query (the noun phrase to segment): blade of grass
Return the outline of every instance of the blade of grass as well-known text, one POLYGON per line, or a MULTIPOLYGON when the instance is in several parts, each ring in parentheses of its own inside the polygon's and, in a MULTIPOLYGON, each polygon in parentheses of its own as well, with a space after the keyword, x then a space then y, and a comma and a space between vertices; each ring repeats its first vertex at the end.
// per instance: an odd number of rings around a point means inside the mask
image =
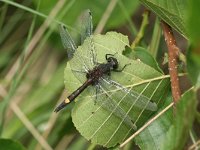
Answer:
POLYGON ((108 6, 105 11, 100 20, 94 32, 94 34, 96 34, 101 33, 105 25, 109 18, 117 3, 117 0, 111 0, 109 4, 108 5, 108 6))
MULTIPOLYGON (((8 6, 9 5, 5 4, 4 5, 1 9, 0 22, 0 33, 2 32, 2 28, 4 21, 5 23, 5 18, 8 6)), ((1 33, 1 35, 2 35, 2 34, 1 33)))
POLYGON ((124 14, 124 16, 127 20, 131 30, 131 32, 133 36, 137 34, 137 30, 131 18, 131 16, 129 16, 129 15, 126 11, 126 9, 122 1, 120 0, 118 0, 118 5, 119 5, 121 9, 123 14, 124 14))
MULTIPOLYGON (((12 5, 21 9, 22 10, 24 10, 31 13, 41 17, 45 19, 47 19, 51 22, 54 22, 58 24, 63 24, 62 22, 49 15, 44 15, 46 14, 41 13, 30 8, 25 6, 9 0, 1 0, 1 1, 6 3, 10 5, 12 5)), ((74 30, 74 28, 70 26, 66 25, 65 26, 69 29, 74 30)), ((73 3, 73 1, 68 2, 71 3, 73 3)))
POLYGON ((28 119, 25 115, 20 109, 15 102, 11 102, 11 104, 10 104, 12 109, 18 117, 23 123, 25 126, 37 140, 41 145, 44 149, 49 150, 53 150, 53 149, 40 134, 30 121, 28 119))
MULTIPOLYGON (((14 64, 11 70, 13 69, 17 71, 14 71, 14 74, 10 75, 8 71, 8 73, 6 77, 10 76, 10 79, 8 78, 6 78, 10 80, 7 81, 12 81, 11 84, 10 89, 7 96, 4 99, 0 108, 1 112, 2 112, 1 115, 0 130, 0 134, 2 134, 5 118, 6 107, 9 103, 17 88, 21 80, 21 79, 26 71, 28 67, 28 64, 31 64, 27 62, 32 54, 34 50, 35 49, 33 49, 39 40, 42 36, 44 32, 47 29, 48 25, 52 22, 47 19, 40 28, 34 36, 33 38, 27 47, 28 51, 25 55, 25 60, 21 67, 20 65, 19 67, 21 57, 20 56, 14 64)), ((52 11, 49 16, 53 17, 51 18, 55 17, 58 12, 58 10, 60 10, 63 5, 64 7, 65 0, 61 1, 59 1, 52 11)))
POLYGON ((36 15, 41 17, 45 19, 49 18, 47 19, 52 20, 58 23, 62 23, 58 21, 53 18, 51 18, 48 16, 44 14, 34 10, 25 6, 9 0, 1 0, 1 1, 6 3, 10 5, 12 5, 21 9, 22 10, 24 10, 36 15))
MULTIPOLYGON (((48 136, 53 128, 53 127, 56 122, 58 115, 55 115, 53 114, 49 117, 48 124, 50 124, 50 126, 42 135, 46 140, 48 137, 48 136)), ((42 41, 41 40, 41 44, 37 47, 40 49, 42 49, 43 44, 44 45, 46 41, 50 36, 54 30, 57 26, 56 24, 52 24, 51 27, 45 35, 42 41)), ((72 1, 72 3, 69 3, 67 7, 61 11, 61 12, 58 17, 59 20, 63 20, 62 19, 69 10, 74 3, 75 1, 76 0, 72 1)), ((36 144, 36 150, 40 150, 41 148, 42 147, 38 144, 37 146, 36 144)), ((63 100, 64 99, 62 94, 60 99, 59 97, 59 100, 63 100)), ((56 102, 58 103, 61 101, 56 102)))
MULTIPOLYGON (((54 113, 51 113, 51 114, 47 122, 48 129, 43 132, 42 135, 45 140, 47 140, 47 139, 53 128, 55 124, 58 117, 58 114, 54 113)), ((64 91, 64 89, 60 97, 58 102, 57 102, 56 106, 61 102, 63 101, 64 98, 65 100, 66 94, 64 91)), ((41 150, 42 149, 42 145, 38 143, 35 148, 35 150, 41 150)))
MULTIPOLYGON (((65 0, 63 0, 59 1, 55 8, 53 9, 57 10, 55 12, 52 10, 49 15, 49 16, 37 31, 33 37, 32 39, 27 46, 26 54, 25 54, 24 59, 24 63, 25 65, 27 61, 34 51, 36 49, 34 49, 37 44, 40 40, 48 27, 52 22, 52 19, 49 20, 49 18, 54 18, 57 14, 60 9, 64 6, 65 0)), ((14 74, 13 73, 14 71, 12 70, 19 67, 19 59, 21 58, 17 59, 13 66, 8 73, 6 77, 7 80, 10 81, 11 81, 11 78, 12 80, 14 74)))
MULTIPOLYGON (((25 13, 25 12, 20 9, 18 9, 12 14, 16 14, 14 15, 12 15, 9 19, 9 20, 4 26, 2 29, 0 41, 0 46, 10 34, 15 28, 16 26, 19 22, 25 13)), ((26 6, 30 5, 31 1, 29 1, 25 0, 22 4, 23 5, 28 5, 26 6)), ((7 2, 6 4, 8 4, 7 2)))
POLYGON ((161 31, 160 22, 157 16, 154 26, 154 28, 152 38, 149 48, 150 53, 152 54, 155 59, 156 57, 158 52, 158 48, 160 43, 161 33, 162 33, 161 31))
MULTIPOLYGON (((57 24, 51 24, 51 28, 49 28, 48 32, 46 32, 43 38, 42 39, 42 40, 37 47, 37 49, 38 49, 42 50, 43 48, 43 46, 46 42, 54 30, 57 26, 57 24)), ((59 14, 58 18, 63 18, 66 13, 67 13, 69 9, 72 5, 74 3, 69 3, 68 7, 65 8, 67 9, 63 9, 63 11, 59 14)), ((51 115, 48 122, 50 122, 53 124, 51 124, 53 128, 53 126, 57 118, 57 115, 56 118, 53 114, 52 117, 51 115), (52 121, 53 119, 53 122, 52 121)), ((38 58, 40 55, 40 51, 38 50, 36 50, 36 54, 35 58, 38 58)), ((47 130, 49 131, 44 132, 45 137, 47 138, 49 133, 50 133, 51 129, 47 130)), ((73 2, 75 2, 74 0, 73 2)))
MULTIPOLYGON (((33 31, 36 23, 36 19, 37 15, 34 15, 33 20, 30 27, 28 34, 28 36, 25 42, 23 51, 21 55, 20 54, 19 59, 20 63, 19 61, 19 66, 22 66, 24 61, 25 53, 26 55, 28 48, 27 50, 28 44, 30 41, 33 34, 33 31)), ((40 0, 36 9, 37 10, 39 10, 40 4, 40 0)))

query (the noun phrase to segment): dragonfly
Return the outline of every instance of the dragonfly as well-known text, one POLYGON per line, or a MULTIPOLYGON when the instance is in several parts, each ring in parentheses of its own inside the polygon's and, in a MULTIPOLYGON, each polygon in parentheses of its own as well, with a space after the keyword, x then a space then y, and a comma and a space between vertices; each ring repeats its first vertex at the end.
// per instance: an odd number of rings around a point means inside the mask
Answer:
POLYGON ((128 99, 127 104, 134 104, 134 106, 142 110, 156 111, 158 106, 154 103, 146 96, 129 89, 112 79, 112 72, 121 72, 129 66, 129 64, 125 64, 122 68, 119 68, 119 62, 115 56, 115 54, 105 54, 105 62, 99 62, 97 58, 97 52, 93 41, 92 34, 93 28, 91 11, 87 10, 84 14, 82 26, 81 40, 82 44, 86 39, 89 42, 86 55, 78 51, 75 43, 65 26, 63 25, 60 26, 60 34, 62 43, 65 49, 67 50, 69 62, 71 70, 76 78, 83 84, 73 92, 55 108, 54 112, 58 112, 63 109, 72 102, 83 92, 90 87, 91 87, 89 92, 91 96, 94 101, 94 105, 98 104, 103 108, 111 112, 118 117, 124 120, 125 123, 130 126, 135 130, 138 129, 136 125, 129 115, 119 104, 115 99, 120 99, 124 98, 124 100, 128 99), (116 97, 113 91, 114 90, 118 92, 120 96, 116 97))

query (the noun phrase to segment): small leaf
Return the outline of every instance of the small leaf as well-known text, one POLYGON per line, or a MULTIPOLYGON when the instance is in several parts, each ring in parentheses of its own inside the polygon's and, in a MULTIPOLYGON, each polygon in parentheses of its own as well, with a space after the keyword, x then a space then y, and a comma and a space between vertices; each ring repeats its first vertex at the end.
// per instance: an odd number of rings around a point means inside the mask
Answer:
POLYGON ((147 65, 148 65, 158 71, 162 73, 163 73, 158 64, 154 58, 148 51, 148 50, 142 47, 137 47, 133 49, 135 50, 130 49, 132 48, 126 47, 125 51, 123 51, 123 54, 128 57, 134 60, 138 59, 147 65))
MULTIPOLYGON (((114 54, 114 58, 115 56, 119 62, 119 68, 121 68, 126 64, 132 63, 127 66, 123 72, 111 72, 111 79, 117 82, 126 87, 130 88, 131 92, 135 92, 141 95, 145 96, 150 100, 152 104, 156 103, 158 105, 162 103, 162 98, 168 90, 169 81, 164 75, 153 68, 145 64, 140 61, 130 59, 122 55, 122 51, 124 50, 126 45, 129 45, 128 41, 128 37, 116 32, 109 32, 105 35, 95 35, 90 37, 86 39, 82 46, 78 47, 76 54, 69 62, 65 70, 65 86, 71 93, 83 84, 79 82, 85 82, 86 78, 85 76, 81 75, 81 73, 75 78, 73 73, 71 72, 71 68, 76 70, 85 63, 90 63, 91 59, 90 54, 91 53, 89 49, 91 45, 95 48, 97 58, 99 63, 106 63, 105 54, 114 54), (80 81, 76 78, 80 78, 83 77, 80 81), (81 62, 82 60, 82 64, 78 64, 81 62), (79 57, 75 59, 75 57, 79 57)), ((90 86, 77 98, 75 106, 72 112, 72 119, 77 129, 86 139, 90 140, 94 143, 102 145, 106 147, 112 147, 124 141, 128 136, 134 132, 132 127, 127 124, 126 119, 121 118, 117 112, 112 112, 112 110, 108 110, 100 106, 99 103, 94 104, 94 95, 91 95, 91 92, 94 87, 90 86)), ((127 96, 127 100, 123 98, 124 99, 123 103, 119 103, 118 107, 123 109, 126 114, 134 121, 135 125, 139 128, 153 115, 153 111, 149 110, 145 110, 145 106, 139 109, 127 96)), ((115 104, 122 100, 118 99, 125 96, 124 95, 120 95, 121 91, 115 89, 114 91, 107 91, 113 95, 114 95, 115 104)), ((138 104, 141 104, 142 99, 138 97, 138 104)), ((149 107, 153 110, 156 109, 153 107, 149 107)), ((96 101, 98 101, 100 97, 98 97, 96 101)), ((107 101, 106 97, 103 101, 107 101)))
POLYGON ((24 145, 22 145, 18 142, 8 139, 0 139, 0 148, 3 150, 24 150, 26 149, 22 146, 24 145))
POLYGON ((168 24, 176 30, 186 38, 187 38, 188 34, 186 30, 185 20, 184 16, 187 16, 185 15, 185 11, 187 8, 187 0, 151 0, 140 0, 143 4, 151 10, 158 16, 168 24))

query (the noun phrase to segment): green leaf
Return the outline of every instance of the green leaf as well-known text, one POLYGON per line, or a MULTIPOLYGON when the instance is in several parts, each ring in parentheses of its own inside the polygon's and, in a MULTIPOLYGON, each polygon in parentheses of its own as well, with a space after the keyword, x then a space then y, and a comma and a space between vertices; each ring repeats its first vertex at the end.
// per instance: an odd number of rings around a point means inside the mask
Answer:
POLYGON ((186 38, 188 37, 188 34, 186 29, 185 18, 185 11, 187 8, 187 0, 150 0, 140 0, 141 2, 158 16, 168 24, 176 30, 186 38))
MULTIPOLYGON (((172 108, 166 112, 156 120, 149 126, 140 134, 135 138, 136 143, 138 144, 141 149, 150 150, 155 149, 168 150, 172 150, 183 149, 184 145, 189 134, 189 131, 192 126, 195 114, 196 108, 196 102, 195 93, 192 89, 183 94, 179 102, 176 106, 176 113, 175 117, 172 111, 172 108)), ((169 100, 168 100, 163 108, 169 104, 169 100)))
POLYGON ((24 146, 19 143, 19 142, 8 139, 0 139, 0 148, 3 150, 25 150, 25 148, 23 147, 24 146))
POLYGON ((163 73, 158 64, 154 58, 148 51, 148 50, 142 47, 137 47, 133 49, 135 50, 130 49, 132 48, 126 47, 125 51, 123 51, 123 55, 124 54, 128 57, 132 59, 138 59, 140 60, 147 65, 148 65, 158 71, 162 73, 163 73))
POLYGON ((191 80, 196 87, 200 87, 200 52, 199 54, 200 48, 200 30, 199 28, 200 24, 200 20, 198 19, 197 19, 200 13, 199 9, 200 1, 195 0, 191 0, 187 3, 189 3, 189 8, 187 12, 187 22, 189 34, 191 45, 187 53, 187 69, 191 80))
MULTIPOLYGON (((132 93, 137 93, 141 95, 141 97, 138 96, 138 100, 137 105, 141 105, 142 96, 146 96, 151 102, 155 102, 158 106, 162 103, 162 98, 168 90, 169 80, 161 73, 152 68, 138 60, 133 60, 126 57, 121 54, 127 44, 129 47, 128 37, 116 32, 109 32, 105 35, 95 35, 88 38, 84 41, 83 45, 78 48, 74 56, 70 61, 65 70, 65 85, 68 90, 72 92, 82 85, 78 79, 76 79, 71 71, 70 67, 75 70, 78 69, 78 64, 82 66, 81 61, 86 62, 91 61, 90 53, 91 53, 88 49, 90 48, 90 44, 94 46, 97 54, 97 58, 99 63, 106 62, 105 58, 105 54, 115 54, 114 57, 116 57, 119 62, 119 68, 121 68, 126 64, 132 63, 128 65, 123 72, 111 72, 111 79, 130 89, 132 93), (73 59, 76 57, 81 57, 78 59, 73 59)), ((127 115, 122 117, 119 111, 111 110, 105 108, 101 106, 99 102, 102 100, 102 102, 107 101, 107 97, 103 95, 97 97, 97 103, 94 102, 95 93, 91 93, 94 87, 90 86, 78 97, 74 108, 72 112, 72 119, 77 130, 87 139, 92 141, 92 143, 98 144, 102 145, 106 147, 111 147, 115 146, 119 143, 123 142, 128 136, 134 132, 132 127, 127 120, 127 115), (101 99, 103 96, 103 100, 101 99)), ((150 102, 149 110, 145 110, 145 105, 140 108, 136 106, 133 102, 133 97, 130 98, 125 95, 118 89, 115 88, 113 91, 107 91, 107 94, 113 98, 113 102, 117 104, 118 108, 121 108, 132 120, 138 128, 142 126, 153 114, 155 110, 155 104, 150 102)), ((83 82, 87 81, 85 75, 83 75, 83 82)), ((81 73, 77 76, 78 78, 81 76, 81 73)))
POLYGON ((200 86, 200 58, 199 51, 198 53, 200 46, 198 49, 198 47, 196 48, 192 46, 188 49, 187 56, 187 70, 189 74, 189 76, 194 86, 195 85, 198 89, 200 86))
POLYGON ((200 23, 200 19, 198 19, 199 17, 200 12, 199 8, 200 4, 200 1, 196 0, 188 0, 188 6, 189 6, 187 10, 187 26, 189 34, 190 41, 193 42, 191 43, 196 45, 194 46, 198 46, 200 39, 200 28, 199 30, 200 23))

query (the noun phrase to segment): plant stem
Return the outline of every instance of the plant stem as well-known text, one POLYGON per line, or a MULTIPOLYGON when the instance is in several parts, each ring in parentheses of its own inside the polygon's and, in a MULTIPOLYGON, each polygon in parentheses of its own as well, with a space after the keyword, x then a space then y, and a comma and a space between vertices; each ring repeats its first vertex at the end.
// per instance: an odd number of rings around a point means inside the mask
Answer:
POLYGON ((137 35, 135 39, 131 45, 131 48, 134 49, 139 43, 143 37, 144 33, 146 29, 147 24, 148 26, 149 21, 148 20, 150 12, 149 10, 145 10, 142 16, 143 16, 143 18, 141 26, 137 35))
POLYGON ((174 104, 176 104, 180 98, 181 94, 180 90, 178 74, 177 67, 177 60, 179 53, 179 48, 177 46, 176 41, 173 34, 171 27, 163 21, 161 21, 161 23, 163 30, 164 35, 166 44, 167 44, 168 50, 168 56, 169 60, 168 62, 169 70, 171 85, 172 93, 174 104))

